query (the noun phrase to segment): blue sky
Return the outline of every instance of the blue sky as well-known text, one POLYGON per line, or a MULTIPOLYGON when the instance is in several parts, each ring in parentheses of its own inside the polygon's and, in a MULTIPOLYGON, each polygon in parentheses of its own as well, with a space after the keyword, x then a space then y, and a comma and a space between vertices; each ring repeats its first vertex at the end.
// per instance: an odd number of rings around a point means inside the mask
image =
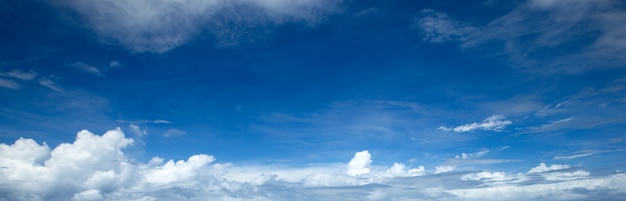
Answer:
POLYGON ((594 198, 617 198, 625 196, 626 90, 626 4, 617 0, 520 0, 424 1, 278 0, 192 1, 188 0, 130 1, 11 0, 0 3, 0 162, 0 200, 220 200, 331 200, 348 195, 356 200, 487 200, 506 191, 504 199, 588 200, 594 198))

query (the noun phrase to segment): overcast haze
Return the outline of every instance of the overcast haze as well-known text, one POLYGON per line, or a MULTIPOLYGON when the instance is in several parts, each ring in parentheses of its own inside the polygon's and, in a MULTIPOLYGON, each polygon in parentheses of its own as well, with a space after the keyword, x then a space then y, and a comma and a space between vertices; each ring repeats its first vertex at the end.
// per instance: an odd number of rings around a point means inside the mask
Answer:
POLYGON ((428 1, 284 0, 110 0, 88 1, 58 0, 4 0, 0 2, 0 200, 146 201, 169 200, 617 200, 626 197, 626 43, 626 3, 619 0, 450 0, 428 1))

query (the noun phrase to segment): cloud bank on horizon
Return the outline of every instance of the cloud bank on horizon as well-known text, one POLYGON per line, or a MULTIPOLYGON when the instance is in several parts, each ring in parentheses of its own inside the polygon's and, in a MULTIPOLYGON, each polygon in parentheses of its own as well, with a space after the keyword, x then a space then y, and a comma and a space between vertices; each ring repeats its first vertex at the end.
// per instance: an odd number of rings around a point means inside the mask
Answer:
POLYGON ((126 137, 120 128, 98 135, 93 134, 86 130, 78 132, 74 142, 61 144, 51 149, 46 143, 39 144, 32 139, 19 139, 12 144, 0 144, 0 197, 4 200, 71 200, 76 201, 109 200, 190 200, 194 199, 229 200, 335 200, 339 197, 348 200, 395 200, 399 199, 418 200, 550 200, 619 199, 626 194, 626 173, 618 172, 596 175, 580 167, 557 164, 547 165, 542 163, 526 172, 515 173, 483 170, 455 172, 440 166, 434 171, 425 170, 423 166, 410 169, 400 162, 389 167, 371 165, 372 157, 367 150, 357 152, 347 164, 323 164, 301 167, 283 167, 273 164, 265 164, 258 166, 216 162, 216 157, 205 154, 192 155, 186 160, 167 160, 156 156, 146 163, 133 160, 125 155, 123 149, 133 145, 133 139, 126 137))

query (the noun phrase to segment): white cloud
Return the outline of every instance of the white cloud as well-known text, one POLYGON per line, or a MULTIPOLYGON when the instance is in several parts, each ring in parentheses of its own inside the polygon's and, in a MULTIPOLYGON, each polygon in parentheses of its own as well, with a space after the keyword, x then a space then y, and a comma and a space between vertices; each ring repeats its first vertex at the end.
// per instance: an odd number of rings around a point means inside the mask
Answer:
POLYGON ((479 129, 482 130, 486 130, 499 132, 503 130, 508 125, 513 123, 509 120, 506 120, 504 116, 502 115, 494 115, 487 118, 481 122, 476 122, 468 124, 462 125, 452 128, 441 126, 437 129, 439 130, 446 131, 463 132, 467 132, 479 129))
POLYGON ((370 168, 369 168, 372 162, 371 157, 371 156, 367 150, 366 150, 359 152, 355 153, 354 157, 351 159, 347 166, 347 174, 351 176, 356 176, 364 174, 370 173, 370 168))
MULTIPOLYGON (((0 200, 24 201, 29 200, 105 200, 112 201, 125 200, 146 201, 169 200, 335 200, 347 197, 354 200, 519 200, 590 199, 602 194, 604 200, 617 200, 625 195, 626 174, 619 172, 597 176, 583 170, 570 170, 563 165, 540 165, 527 173, 490 172, 486 171, 463 174, 426 174, 423 165, 412 169, 401 163, 394 163, 390 168, 371 165, 372 157, 368 151, 357 152, 350 162, 325 164, 314 166, 289 167, 269 164, 257 165, 238 165, 230 163, 215 163, 216 157, 204 154, 193 155, 184 160, 166 160, 154 156, 147 164, 128 159, 123 150, 135 143, 118 128, 96 136, 88 131, 80 131, 73 143, 63 143, 51 149, 45 143, 40 144, 31 139, 20 138, 10 145, 0 143, 0 200), (353 170, 354 177, 344 172, 346 165, 353 170)), ((438 166, 434 173, 454 171, 454 166, 438 166)))
POLYGON ((608 191, 610 195, 603 194, 607 200, 618 199, 619 196, 623 196, 626 190, 623 190, 623 183, 619 183, 626 181, 626 174, 617 174, 611 176, 592 179, 574 180, 559 182, 541 183, 537 183, 529 185, 514 185, 506 183, 499 185, 488 187, 466 188, 456 189, 445 191, 452 194, 457 198, 463 200, 587 200, 596 198, 601 194, 587 195, 584 191, 588 193, 596 191, 608 191))
POLYGON ((527 172, 530 173, 538 173, 551 171, 558 170, 569 169, 570 167, 569 165, 565 165, 553 164, 548 167, 545 163, 541 162, 538 166, 532 168, 527 172))
POLYGON ((421 11, 421 17, 415 19, 414 24, 422 30, 423 34, 423 40, 436 43, 450 41, 466 41, 468 36, 479 30, 477 28, 465 23, 451 19, 447 14, 428 9, 426 9, 421 11))
POLYGON ((422 33, 424 41, 434 42, 457 41, 461 42, 460 48, 469 48, 491 41, 502 42, 505 51, 514 59, 525 65, 536 66, 541 66, 541 72, 561 73, 566 72, 572 73, 583 72, 603 66, 617 66, 614 61, 626 62, 626 41, 625 37, 626 29, 622 24, 626 23, 626 11, 619 0, 572 0, 568 1, 550 0, 528 0, 517 5, 507 14, 493 20, 486 24, 476 25, 453 19, 446 14, 426 9, 414 20, 414 24, 422 33), (548 58, 542 57, 533 57, 534 52, 548 50, 568 49, 562 53, 553 53, 548 58), (572 48, 570 44, 577 44, 577 48, 572 48))
POLYGON ((186 134, 186 132, 178 129, 168 129, 163 135, 164 137, 168 137, 181 136, 186 134))
POLYGON ((547 180, 568 180, 579 179, 584 178, 590 175, 590 173, 586 171, 582 170, 576 170, 578 171, 570 172, 557 172, 545 173, 541 175, 547 180))
POLYGON ((38 73, 32 70, 25 72, 19 69, 15 69, 5 73, 0 73, 0 87, 18 90, 22 87, 20 84, 16 83, 16 78, 18 81, 35 82, 40 85, 59 92, 64 91, 60 87, 59 88, 53 80, 57 78, 53 76, 45 77, 41 78, 36 81, 34 80, 38 75, 38 73), (9 79, 1 78, 2 77, 10 78, 9 79))
POLYGON ((555 155, 554 160, 569 160, 577 158, 585 157, 593 155, 593 153, 580 153, 582 154, 577 154, 565 156, 556 156, 555 155))
POLYGON ((136 120, 132 121, 128 120, 118 120, 116 121, 122 123, 135 124, 170 124, 171 122, 167 120, 160 119, 157 119, 153 120, 136 120))
POLYGON ((64 90, 57 86, 57 84, 55 82, 48 78, 43 78, 39 80, 39 83, 40 85, 48 88, 58 92, 62 92, 64 90))
POLYGON ((95 75, 100 76, 105 76, 99 69, 95 67, 82 62, 78 62, 68 65, 71 67, 73 67, 85 72, 95 75))
POLYGON ((148 167, 139 167, 142 168, 146 168, 142 180, 145 183, 149 185, 171 185, 175 184, 186 185, 193 185, 197 176, 202 175, 207 168, 207 165, 216 159, 212 156, 202 154, 189 157, 188 161, 180 160, 175 162, 170 160, 158 168, 148 167))
POLYGON ((434 175, 435 174, 437 174, 449 172, 453 171, 455 168, 455 166, 437 166, 435 169, 434 175))
POLYGON ((31 70, 28 72, 24 72, 18 69, 15 69, 11 71, 3 74, 0 74, 0 76, 10 77, 15 78, 26 81, 31 80, 37 76, 38 74, 32 70, 31 70))
POLYGON ((414 168, 408 169, 404 164, 400 163, 394 163, 392 167, 388 168, 385 172, 389 175, 395 177, 415 176, 418 176, 425 175, 425 170, 424 166, 419 166, 418 168, 414 168))
POLYGON ((114 60, 109 63, 109 68, 117 68, 121 66, 119 62, 116 60, 114 60))
POLYGON ((21 86, 15 82, 11 80, 0 78, 0 87, 2 87, 10 89, 19 89, 21 86))
POLYGON ((468 153, 470 154, 463 152, 462 154, 455 156, 455 159, 468 159, 476 157, 480 157, 490 152, 488 149, 485 149, 478 152, 472 153, 468 153))
POLYGON ((136 136, 140 137, 145 136, 147 135, 147 131, 145 130, 143 130, 138 126, 134 124, 130 124, 129 126, 130 132, 136 136))
POLYGON ((208 32, 216 36, 218 40, 217 46, 227 46, 236 45, 241 41, 263 38, 270 33, 269 27, 292 22, 303 22, 309 24, 315 24, 328 14, 334 12, 339 5, 339 0, 303 0, 299 1, 283 0, 238 0, 226 1, 204 0, 146 0, 124 1, 107 0, 99 1, 82 1, 56 0, 58 4, 76 11, 85 23, 105 40, 111 40, 115 43, 119 43, 136 52, 164 52, 192 41, 197 35, 208 32))
POLYGON ((34 140, 28 139, 20 138, 12 145, 0 144, 0 158, 7 160, 19 160, 28 163, 41 163, 45 158, 49 157, 50 148, 44 143, 41 145, 37 144, 34 140))
POLYGON ((99 201, 104 200, 99 190, 98 190, 90 189, 92 190, 87 190, 76 194, 73 196, 71 200, 74 201, 99 201))
POLYGON ((563 155, 556 156, 552 159, 557 160, 570 160, 578 158, 586 157, 600 153, 611 152, 607 150, 586 150, 588 151, 583 151, 576 153, 568 155, 563 156, 563 155))
POLYGON ((495 172, 483 171, 481 172, 463 175, 460 180, 465 180, 480 181, 489 182, 493 184, 493 182, 498 182, 507 181, 518 180, 517 182, 525 181, 525 180, 524 176, 520 174, 516 175, 512 175, 505 172, 495 172))

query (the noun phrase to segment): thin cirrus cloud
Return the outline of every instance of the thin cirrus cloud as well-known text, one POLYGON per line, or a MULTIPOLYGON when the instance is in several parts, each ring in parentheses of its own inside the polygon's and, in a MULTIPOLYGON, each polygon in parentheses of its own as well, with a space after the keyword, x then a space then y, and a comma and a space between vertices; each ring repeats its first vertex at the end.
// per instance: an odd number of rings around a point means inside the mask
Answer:
POLYGON ((99 69, 91 65, 81 62, 78 62, 70 64, 68 66, 78 69, 87 73, 99 76, 105 76, 99 69))
POLYGON ((169 129, 162 135, 165 137, 170 137, 181 136, 186 134, 186 132, 178 129, 169 129))
POLYGON ((64 90, 52 79, 58 79, 52 75, 45 77, 40 76, 37 72, 33 71, 32 69, 27 72, 23 71, 19 69, 15 69, 4 73, 0 73, 0 87, 16 90, 23 88, 18 82, 35 82, 39 84, 39 85, 58 92, 62 92, 64 90), (39 76, 41 78, 35 79, 39 76))
POLYGON ((10 77, 15 78, 26 81, 31 80, 37 76, 39 74, 32 70, 25 72, 19 69, 15 69, 11 71, 8 71, 10 72, 0 74, 0 76, 10 77))
POLYGON ((512 124, 512 121, 508 120, 502 115, 494 115, 487 118, 481 122, 476 122, 462 125, 452 128, 444 126, 441 126, 437 129, 443 131, 465 132, 469 132, 475 130, 481 130, 494 131, 499 132, 505 129, 507 125, 512 124))
POLYGON ((0 87, 11 89, 13 89, 15 90, 20 88, 21 86, 15 82, 11 80, 7 79, 0 78, 0 87))
POLYGON ((38 83, 42 86, 46 87, 52 90, 59 92, 63 92, 63 90, 62 88, 58 86, 56 82, 49 78, 41 78, 38 83))
POLYGON ((582 39, 587 39, 590 34, 594 36, 589 43, 576 45, 576 49, 567 54, 551 54, 550 58, 543 58, 552 62, 547 65, 543 63, 544 68, 552 68, 554 72, 567 72, 576 73, 588 71, 596 65, 589 65, 588 61, 597 62, 603 62, 610 65, 617 61, 626 62, 626 42, 623 36, 626 32, 626 28, 620 25, 626 23, 626 13, 620 1, 612 0, 589 1, 583 0, 563 1, 541 0, 530 0, 515 6, 510 13, 495 19, 484 25, 478 25, 458 20, 445 13, 429 9, 423 10, 414 20, 413 26, 419 30, 424 41, 439 43, 451 41, 460 42, 460 48, 472 48, 490 41, 501 41, 506 52, 515 59, 532 65, 532 59, 542 59, 533 57, 533 52, 545 49, 571 48, 571 43, 578 43, 582 39), (587 63, 583 62, 582 58, 588 59, 587 63), (539 16, 542 20, 536 20, 539 16))
POLYGON ((212 33, 218 40, 216 46, 221 47, 236 46, 243 41, 264 38, 270 32, 269 27, 293 22, 311 25, 318 23, 328 14, 337 11, 339 4, 339 0, 328 0, 318 1, 310 0, 300 1, 278 0, 267 1, 261 0, 247 0, 225 1, 202 0, 198 1, 188 0, 166 0, 150 1, 146 0, 132 1, 116 1, 112 0, 98 1, 79 1, 57 0, 57 4, 78 13, 85 24, 100 36, 103 41, 111 41, 122 45, 134 52, 164 52, 185 44, 191 41, 197 36, 203 33, 212 33))
POLYGON ((21 88, 21 85, 16 82, 17 81, 29 81, 35 78, 38 74, 32 70, 25 72, 19 69, 15 69, 5 73, 0 73, 0 87, 16 90, 21 88))
POLYGON ((156 156, 144 164, 126 156, 123 150, 135 144, 133 139, 126 137, 120 128, 96 135, 84 130, 78 133, 74 142, 60 144, 52 149, 45 143, 39 144, 35 140, 20 138, 12 144, 0 144, 0 200, 72 200, 76 201, 97 200, 182 200, 201 199, 224 200, 336 200, 337 196, 349 195, 353 200, 394 200, 398 199, 455 200, 477 199, 482 200, 551 200, 559 198, 572 199, 589 199, 601 194, 609 200, 620 198, 626 194, 623 182, 626 178, 626 174, 618 173, 596 175, 584 170, 571 170, 569 165, 553 164, 549 166, 542 163, 526 172, 515 173, 483 171, 477 172, 455 172, 454 166, 437 166, 435 170, 428 170, 422 166, 411 168, 401 163, 395 163, 389 167, 373 165, 372 155, 366 150, 357 152, 349 163, 332 163, 301 167, 286 167, 278 165, 240 165, 229 163, 218 163, 214 156, 203 154, 192 155, 185 160, 166 160, 156 156))

